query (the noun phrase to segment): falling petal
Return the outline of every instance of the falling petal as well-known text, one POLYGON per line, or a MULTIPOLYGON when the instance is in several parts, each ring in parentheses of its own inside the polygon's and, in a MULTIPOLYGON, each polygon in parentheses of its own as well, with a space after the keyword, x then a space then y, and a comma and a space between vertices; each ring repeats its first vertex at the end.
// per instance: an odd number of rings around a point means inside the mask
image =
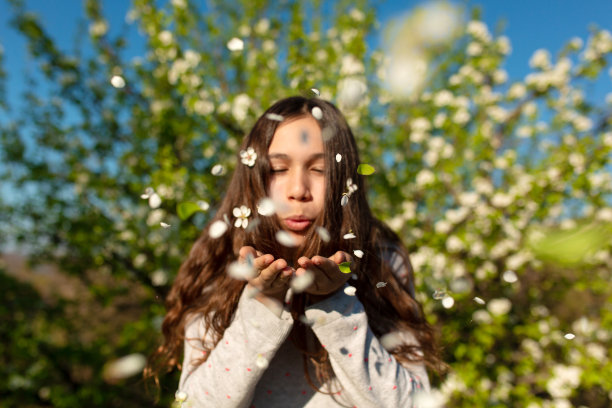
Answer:
POLYGON ((295 293, 300 293, 307 289, 311 285, 314 280, 314 275, 311 271, 307 270, 304 273, 292 279, 291 283, 291 287, 295 293))
POLYGON ((280 115, 273 113, 269 113, 266 115, 267 119, 275 121, 282 122, 284 119, 285 118, 281 115, 280 115))
POLYGON ((259 218, 256 218, 249 222, 247 227, 244 229, 248 232, 250 232, 252 231, 259 225, 261 221, 259 218))
POLYGON ((300 315, 302 316, 299 316, 299 320, 304 324, 308 326, 312 326, 315 322, 313 320, 309 319, 304 315, 300 315))
POLYGON ((154 193, 154 189, 152 187, 148 187, 145 189, 145 193, 147 196, 147 198, 154 193))
POLYGON ((384 335, 380 338, 381 345, 388 351, 392 350, 400 346, 404 343, 401 336, 399 332, 391 332, 384 335))
POLYGON ((264 369, 265 369, 269 366, 269 362, 268 361, 262 354, 258 354, 256 360, 256 364, 259 368, 264 369))
POLYGON ((281 244, 287 247, 293 247, 297 246, 297 242, 295 240, 288 231, 281 230, 276 233, 276 240, 281 244))
POLYGON ((565 339, 569 340, 573 340, 576 336, 572 333, 566 333, 564 336, 565 339))
POLYGON ((146 357, 143 355, 138 353, 134 353, 110 362, 105 365, 103 371, 103 378, 108 382, 112 382, 129 377, 141 373, 146 363, 146 357))
POLYGON ((433 299, 437 300, 441 300, 445 298, 447 295, 445 290, 443 289, 436 289, 433 294, 433 299))
POLYGON ((186 393, 183 391, 177 391, 175 394, 175 401, 180 402, 184 402, 187 398, 187 393, 186 393))
POLYGON ((342 198, 341 199, 341 206, 345 206, 347 205, 349 200, 349 196, 347 194, 343 194, 342 198))
POLYGON ((344 293, 349 296, 355 296, 356 292, 356 288, 352 286, 348 286, 344 288, 344 293))
POLYGON ((508 270, 504 272, 502 276, 503 280, 509 283, 513 283, 517 282, 518 278, 515 272, 511 270, 508 270))
POLYGON ((358 280, 358 275, 354 273, 351 274, 351 279, 354 280, 358 280))
POLYGON ((376 288, 382 288, 387 286, 387 283, 385 282, 381 282, 383 281, 379 282, 376 284, 376 288))
POLYGON ((235 279, 240 280, 248 280, 257 276, 256 271, 252 264, 250 266, 248 262, 244 262, 233 261, 228 267, 227 271, 230 276, 235 279))
POLYGON ((346 234, 342 237, 345 239, 352 239, 356 238, 356 235, 354 233, 350 232, 346 234))
POLYGON ((164 222, 160 222, 160 226, 163 228, 169 228, 170 226, 171 225, 164 222))
POLYGON ((257 206, 257 210, 260 215, 266 216, 270 216, 274 215, 276 211, 276 207, 274 201, 270 198, 266 197, 261 200, 257 206))
POLYGON ((234 37, 227 44, 227 48, 231 51, 242 51, 244 48, 244 43, 241 39, 234 37))
POLYGON ((483 305, 485 304, 485 302, 482 298, 478 297, 474 297, 473 301, 474 300, 477 303, 483 305))
POLYGON ((442 299, 442 304, 444 308, 449 309, 453 306, 455 302, 453 298, 452 297, 447 295, 447 296, 442 299))
POLYGON ((342 159, 342 155, 339 153, 337 153, 335 157, 336 161, 339 163, 342 159))
POLYGON ((333 129, 329 127, 326 127, 321 130, 323 142, 327 142, 328 141, 335 135, 333 129))
POLYGON ((472 281, 469 279, 465 277, 459 277, 450 282, 450 290, 456 293, 466 293, 470 291, 472 287, 472 281))
POLYGON ((362 258, 364 254, 365 253, 361 250, 354 250, 353 252, 358 258, 362 258))
POLYGON ((153 193, 149 198, 149 207, 153 209, 158 208, 161 204, 162 201, 160 197, 157 193, 153 193))
POLYGON ((213 175, 218 176, 223 174, 225 169, 224 169, 223 165, 219 164, 217 164, 212 168, 211 172, 213 175))
POLYGON ((324 227, 320 226, 316 228, 316 231, 320 238, 325 242, 329 242, 331 238, 329 233, 327 229, 324 227))
POLYGON ((210 207, 209 203, 205 201, 201 200, 200 200, 196 202, 196 205, 203 211, 207 211, 210 207))
POLYGON ((313 117, 318 120, 321 120, 323 116, 322 110, 317 106, 316 106, 314 107, 313 107, 311 112, 313 117))
POLYGON ((226 232, 228 228, 228 224, 223 221, 219 220, 216 221, 210 225, 209 230, 209 235, 211 238, 215 238, 215 239, 220 237, 226 232))
POLYGON ((124 88, 126 84, 124 78, 118 75, 114 75, 111 79, 110 81, 112 86, 119 89, 124 88))
POLYGON ((320 92, 319 90, 315 88, 311 88, 311 93, 312 91, 315 95, 320 96, 320 92))

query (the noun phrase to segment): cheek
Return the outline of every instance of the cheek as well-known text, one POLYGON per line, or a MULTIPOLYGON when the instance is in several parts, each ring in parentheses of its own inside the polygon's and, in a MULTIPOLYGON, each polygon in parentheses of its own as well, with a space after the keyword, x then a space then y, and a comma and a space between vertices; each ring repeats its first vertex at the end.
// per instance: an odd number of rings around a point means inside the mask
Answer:
POLYGON ((268 192, 268 196, 274 200, 278 200, 282 197, 281 190, 282 192, 282 187, 278 180, 274 179, 272 179, 269 183, 268 192))
POLYGON ((317 180, 316 187, 315 185, 316 192, 314 196, 315 196, 315 201, 319 210, 323 209, 325 202, 325 195, 326 185, 325 181, 322 177, 321 180, 317 180))

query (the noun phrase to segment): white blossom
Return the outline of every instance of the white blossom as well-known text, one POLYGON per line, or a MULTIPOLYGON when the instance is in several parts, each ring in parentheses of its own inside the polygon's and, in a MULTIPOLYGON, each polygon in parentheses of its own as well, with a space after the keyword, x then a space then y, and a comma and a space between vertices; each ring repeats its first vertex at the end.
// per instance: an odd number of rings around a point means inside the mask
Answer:
POLYGON ((233 214, 236 219, 234 223, 234 226, 238 228, 242 227, 246 229, 248 225, 248 218, 251 214, 251 212, 250 208, 249 208, 244 205, 243 205, 239 207, 235 207, 233 210, 233 214))
POLYGON ((246 165, 250 167, 254 167, 257 158, 257 154, 253 148, 249 147, 245 150, 241 150, 240 152, 241 162, 246 165))

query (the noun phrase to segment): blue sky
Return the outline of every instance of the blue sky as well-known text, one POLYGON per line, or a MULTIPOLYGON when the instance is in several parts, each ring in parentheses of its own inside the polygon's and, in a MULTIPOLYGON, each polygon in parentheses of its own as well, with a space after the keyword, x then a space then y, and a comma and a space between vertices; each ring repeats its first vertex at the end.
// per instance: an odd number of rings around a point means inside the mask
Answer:
MULTIPOLYGON (((500 22, 504 23, 503 33, 510 38, 512 45, 512 52, 507 61, 506 66, 510 80, 522 79, 529 71, 528 61, 535 50, 542 47, 550 50, 553 55, 572 37, 579 37, 586 41, 589 26, 593 24, 612 31, 612 0, 591 0, 579 2, 572 0, 467 0, 468 6, 480 6, 482 10, 482 17, 493 32, 500 22)), ((77 21, 84 16, 82 2, 77 0, 26 0, 29 9, 40 15, 47 30, 63 49, 71 49, 77 28, 77 21)), ((8 90, 12 98, 17 97, 23 85, 21 72, 29 65, 24 41, 8 24, 8 18, 11 13, 6 0, 0 0, 0 43, 4 47, 5 65, 9 75, 8 90)), ((388 0, 379 2, 378 8, 378 18, 382 25, 391 18, 410 11, 415 5, 425 3, 417 0, 392 1, 388 0)), ((107 0, 102 2, 104 13, 110 21, 112 29, 122 25, 130 2, 126 0, 107 0)), ((612 81, 609 75, 605 75, 597 84, 594 90, 597 99, 612 91, 612 81)))

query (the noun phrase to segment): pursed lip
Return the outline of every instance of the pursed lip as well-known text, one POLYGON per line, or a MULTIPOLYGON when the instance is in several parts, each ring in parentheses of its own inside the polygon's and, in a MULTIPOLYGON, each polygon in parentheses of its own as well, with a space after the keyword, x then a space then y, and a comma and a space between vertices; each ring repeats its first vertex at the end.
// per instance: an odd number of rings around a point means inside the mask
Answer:
POLYGON ((312 224, 312 220, 304 216, 291 216, 283 219, 283 222, 288 229, 294 231, 302 231, 308 228, 312 224))

